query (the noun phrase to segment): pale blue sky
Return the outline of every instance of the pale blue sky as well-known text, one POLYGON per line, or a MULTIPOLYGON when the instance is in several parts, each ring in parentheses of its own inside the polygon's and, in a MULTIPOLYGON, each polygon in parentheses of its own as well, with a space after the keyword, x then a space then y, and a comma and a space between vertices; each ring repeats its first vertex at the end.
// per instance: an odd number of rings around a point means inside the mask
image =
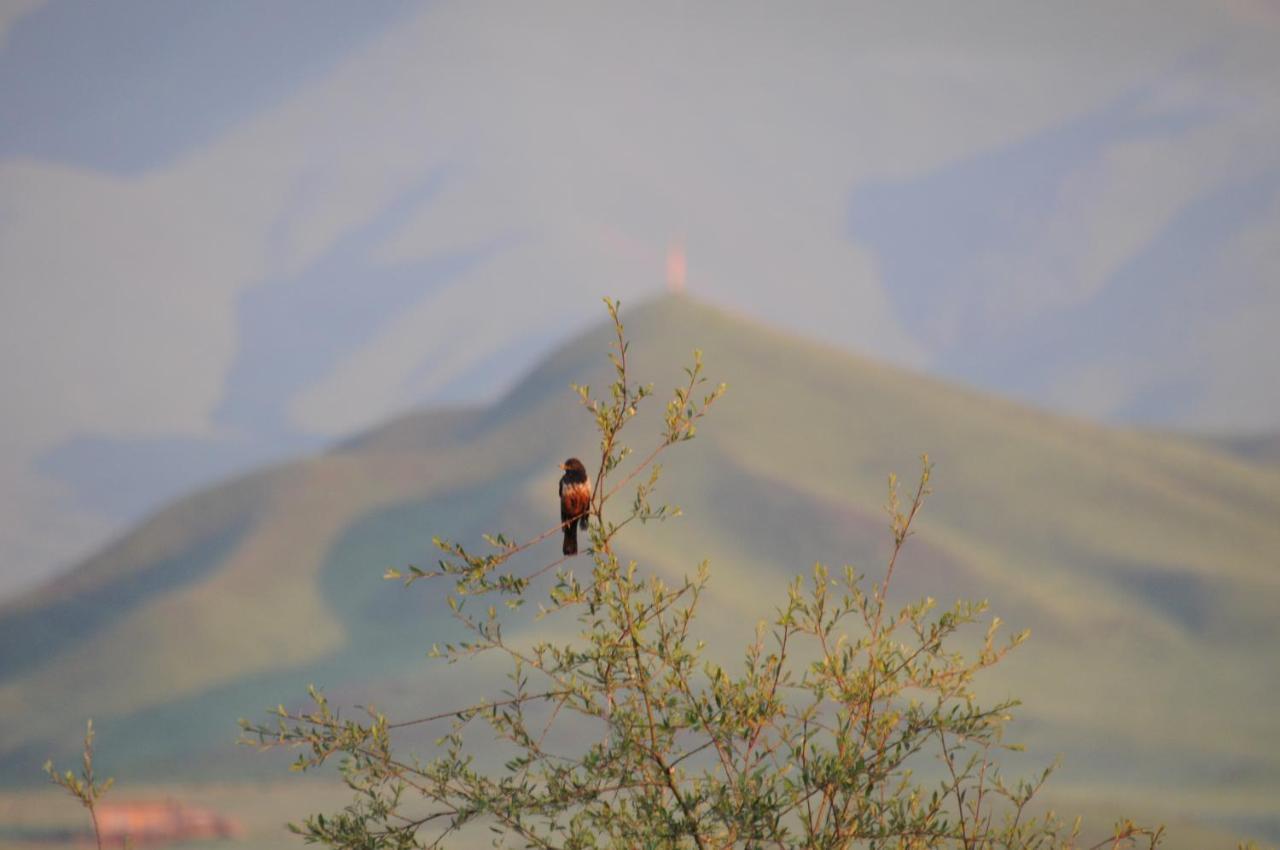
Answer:
POLYGON ((261 112, 277 106, 321 74, 333 69, 350 51, 412 10, 405 0, 352 3, 341 0, 219 0, 215 2, 175 3, 164 0, 114 0, 110 3, 47 0, 16 21, 0 57, 0 113, 10 118, 0 125, 0 157, 28 156, 117 173, 141 173, 171 162, 261 112))
POLYGON ((684 242, 693 294, 855 351, 1101 421, 1220 431, 1280 428, 1276 323, 1280 306, 1280 12, 1265 2, 1085 4, 649 4, 600 8, 594 4, 247 2, 0 0, 0 387, 12 411, 0 444, 0 596, 70 564, 169 497, 261 462, 312 449, 416 405, 491 399, 560 339, 598 319, 601 293, 633 299, 661 291, 668 245, 684 242))

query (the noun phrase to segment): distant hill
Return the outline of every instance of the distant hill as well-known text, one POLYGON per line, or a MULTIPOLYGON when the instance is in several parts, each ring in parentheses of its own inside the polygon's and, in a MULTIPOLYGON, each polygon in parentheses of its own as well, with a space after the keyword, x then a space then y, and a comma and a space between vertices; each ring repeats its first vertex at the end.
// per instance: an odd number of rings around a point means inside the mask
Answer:
POLYGON ((1207 444, 1236 455, 1241 458, 1253 462, 1280 465, 1280 432, 1274 432, 1236 436, 1222 436, 1202 438, 1207 444))
MULTIPOLYGON (((678 576, 709 558, 713 585, 705 603, 708 629, 731 646, 741 646, 789 576, 821 561, 878 574, 888 539, 882 507, 889 472, 911 481, 923 450, 936 461, 935 489, 899 573, 901 595, 986 598, 1013 629, 1032 627, 1033 638, 985 683, 989 694, 1020 696, 1025 704, 1013 736, 1032 744, 1031 762, 1066 755, 1058 786, 1102 806, 1128 794, 1275 840, 1280 830, 1266 801, 1280 798, 1280 676, 1275 675, 1280 634, 1280 471, 1180 437, 1147 434, 1058 417, 804 341, 682 298, 666 298, 624 311, 636 375, 663 392, 677 382, 693 346, 704 349, 708 375, 731 389, 692 442, 665 458, 664 496, 684 508, 684 518, 632 533, 627 553, 648 567, 678 576)), ((596 447, 590 421, 576 404, 569 383, 608 386, 608 330, 602 326, 561 347, 491 408, 415 413, 347 442, 326 454, 265 470, 182 499, 62 579, 0 607, 0 779, 18 785, 36 782, 45 757, 72 758, 86 715, 95 717, 105 771, 160 780, 258 775, 278 770, 280 762, 233 747, 235 720, 281 702, 296 704, 313 681, 339 701, 414 713, 451 704, 456 674, 423 658, 431 643, 455 632, 430 584, 407 591, 378 578, 387 567, 432 563, 432 534, 478 543, 483 531, 534 534, 555 521, 556 462, 596 447)), ((652 420, 643 420, 630 435, 638 449, 651 443, 652 420)), ((551 541, 527 554, 531 566, 555 554, 551 541)))

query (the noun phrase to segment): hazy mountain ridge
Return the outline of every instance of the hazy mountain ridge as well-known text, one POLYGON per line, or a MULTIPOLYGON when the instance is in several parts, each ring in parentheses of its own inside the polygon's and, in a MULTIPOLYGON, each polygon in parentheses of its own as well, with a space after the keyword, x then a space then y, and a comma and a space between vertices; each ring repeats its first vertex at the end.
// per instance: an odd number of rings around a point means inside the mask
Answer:
MULTIPOLYGON (((635 375, 665 395, 695 345, 705 350, 708 376, 731 387, 692 443, 667 456, 663 495, 684 508, 684 519, 633 533, 628 553, 655 569, 679 575, 707 556, 713 565, 706 620, 736 646, 788 576, 821 561, 877 574, 887 540, 881 508, 889 471, 910 482, 923 449, 937 461, 935 489, 898 576, 904 595, 987 597, 1013 628, 1035 627, 1033 639, 990 684, 993 691, 1021 695, 1036 756, 1066 753, 1065 781, 1085 785, 1105 779, 1147 789, 1193 789, 1204 783, 1280 790, 1280 757, 1269 715, 1280 686, 1263 676, 1280 634, 1273 613, 1280 601, 1280 472, 1177 437, 1113 429, 1047 414, 793 338, 684 299, 667 298, 625 311, 635 375), (1202 718, 1221 716, 1224 728, 1206 738, 1202 718)), ((475 544, 483 531, 535 534, 554 522, 555 464, 571 453, 589 457, 597 443, 567 384, 607 387, 609 330, 601 327, 555 351, 491 409, 411 413, 318 456, 259 473, 191 497, 162 512, 67 579, 0 608, 0 711, 13 720, 0 734, 0 772, 10 782, 27 784, 44 757, 74 748, 82 718, 91 714, 124 774, 180 777, 202 768, 228 774, 258 773, 273 763, 231 751, 234 718, 299 698, 310 680, 358 702, 420 706, 441 697, 424 649, 449 629, 430 586, 406 592, 377 578, 386 567, 430 563, 433 533, 475 544), (140 588, 104 618, 91 604, 128 580, 140 588), (72 630, 51 638, 28 625, 52 611, 72 630), (77 633, 80 616, 100 617, 77 633)), ((629 432, 638 450, 652 442, 652 411, 629 432)), ((534 567, 555 548, 527 556, 534 567)))
POLYGON ((1219 436, 1203 438, 1205 442, 1216 448, 1236 455, 1248 461, 1276 465, 1280 465, 1280 432, 1272 432, 1237 436, 1219 436))

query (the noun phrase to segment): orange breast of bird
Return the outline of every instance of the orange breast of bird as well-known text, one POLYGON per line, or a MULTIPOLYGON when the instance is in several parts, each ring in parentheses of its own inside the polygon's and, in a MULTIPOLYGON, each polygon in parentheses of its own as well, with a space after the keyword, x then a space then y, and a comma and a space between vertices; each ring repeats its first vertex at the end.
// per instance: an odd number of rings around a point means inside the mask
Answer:
POLYGON ((563 512, 566 518, 582 516, 590 509, 591 491, 589 483, 567 484, 562 490, 561 495, 563 512))

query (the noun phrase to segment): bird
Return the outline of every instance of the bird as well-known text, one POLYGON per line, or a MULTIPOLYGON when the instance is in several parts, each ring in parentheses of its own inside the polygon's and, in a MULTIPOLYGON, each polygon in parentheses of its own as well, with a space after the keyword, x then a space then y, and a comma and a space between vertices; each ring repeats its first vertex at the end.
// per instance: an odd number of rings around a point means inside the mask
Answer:
POLYGON ((570 458, 558 467, 565 472, 559 482, 560 513, 564 536, 562 550, 565 557, 577 554, 577 531, 580 526, 584 531, 588 525, 588 514, 590 507, 592 492, 591 483, 584 465, 578 458, 570 458))

